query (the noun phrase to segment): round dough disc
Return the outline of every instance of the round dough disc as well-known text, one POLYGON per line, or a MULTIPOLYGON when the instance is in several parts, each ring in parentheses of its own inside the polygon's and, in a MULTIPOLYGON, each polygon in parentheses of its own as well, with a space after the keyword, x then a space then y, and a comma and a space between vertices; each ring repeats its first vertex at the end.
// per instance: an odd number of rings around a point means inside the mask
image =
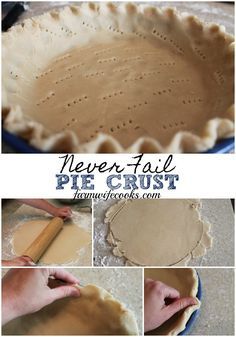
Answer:
MULTIPOLYGON (((62 229, 54 239, 40 259, 40 262, 44 264, 59 264, 68 263, 72 261, 76 261, 78 258, 80 250, 88 246, 91 241, 91 235, 83 229, 76 225, 72 222, 68 222, 64 224, 62 229)), ((37 237, 48 224, 49 220, 30 220, 22 223, 13 234, 13 238, 12 242, 14 251, 16 255, 21 256, 24 252, 37 237)))
POLYGON ((149 265, 158 266, 178 264, 191 257, 193 251, 198 251, 198 255, 203 255, 210 244, 210 240, 206 232, 210 228, 200 218, 200 214, 198 210, 199 202, 195 200, 180 199, 166 200, 163 199, 159 200, 131 200, 119 203, 114 206, 108 211, 106 220, 109 224, 110 232, 107 239, 115 246, 114 254, 120 256, 124 256, 128 262, 138 265, 149 265))

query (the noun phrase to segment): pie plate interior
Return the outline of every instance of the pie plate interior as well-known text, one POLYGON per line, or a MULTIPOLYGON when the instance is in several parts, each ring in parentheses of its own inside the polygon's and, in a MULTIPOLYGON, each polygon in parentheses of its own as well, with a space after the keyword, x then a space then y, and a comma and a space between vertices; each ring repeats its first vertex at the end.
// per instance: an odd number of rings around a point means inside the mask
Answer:
MULTIPOLYGON (((198 309, 192 313, 192 314, 186 325, 185 329, 180 333, 178 334, 181 335, 186 335, 191 331, 192 327, 195 323, 196 320, 199 315, 200 311, 200 308, 198 309)), ((201 302, 202 298, 202 287, 201 280, 198 273, 198 288, 197 297, 201 302)))
POLYGON ((206 151, 214 146, 218 140, 233 137, 234 133, 233 75, 234 63, 234 37, 226 32, 224 27, 203 22, 195 16, 179 12, 174 8, 158 8, 154 6, 124 3, 118 5, 106 2, 97 4, 89 2, 78 6, 70 6, 35 17, 13 27, 3 35, 2 43, 4 68, 2 91, 3 101, 3 121, 4 129, 27 140, 30 145, 47 152, 100 153, 189 153, 206 151), (21 50, 16 59, 16 50, 21 50))

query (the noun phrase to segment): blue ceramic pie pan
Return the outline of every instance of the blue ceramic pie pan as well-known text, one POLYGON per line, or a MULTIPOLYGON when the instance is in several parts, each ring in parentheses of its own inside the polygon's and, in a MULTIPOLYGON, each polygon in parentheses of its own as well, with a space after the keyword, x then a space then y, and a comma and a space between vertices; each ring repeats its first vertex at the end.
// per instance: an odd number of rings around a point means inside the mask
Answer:
MULTIPOLYGON (((187 323, 185 329, 178 335, 188 335, 198 316, 200 312, 200 307, 199 309, 193 312, 187 323)), ((201 302, 202 296, 202 286, 201 281, 199 275, 198 276, 198 290, 196 298, 197 297, 201 302)))
MULTIPOLYGON (((20 153, 40 153, 43 152, 29 145, 27 142, 20 138, 6 131, 6 130, 2 129, 2 139, 5 143, 9 145, 15 150, 20 153)), ((233 137, 231 138, 225 139, 218 142, 217 143, 213 148, 203 153, 215 153, 220 154, 232 152, 234 149, 234 139, 233 137)))

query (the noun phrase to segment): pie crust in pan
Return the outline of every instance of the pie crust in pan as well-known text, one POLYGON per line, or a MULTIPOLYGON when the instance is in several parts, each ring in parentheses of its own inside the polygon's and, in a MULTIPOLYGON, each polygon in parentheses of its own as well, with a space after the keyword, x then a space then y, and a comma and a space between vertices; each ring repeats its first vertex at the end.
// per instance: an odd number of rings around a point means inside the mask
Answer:
POLYGON ((2 43, 3 71, 2 87, 3 105, 3 125, 6 130, 25 139, 33 146, 44 151, 94 153, 111 152, 170 152, 174 153, 187 152, 200 152, 212 148, 217 140, 234 136, 234 126, 233 90, 234 82, 234 37, 224 32, 224 27, 213 24, 203 24, 197 17, 178 12, 173 8, 165 8, 161 9, 147 5, 100 3, 84 3, 80 6, 70 6, 28 19, 3 34, 2 43))
POLYGON ((198 288, 199 284, 198 275, 195 269, 191 268, 152 268, 154 269, 145 268, 144 275, 145 278, 149 278, 160 281, 167 285, 176 289, 179 291, 181 297, 193 297, 197 300, 197 304, 190 306, 179 312, 173 316, 163 324, 159 327, 145 334, 147 335, 177 335, 181 332, 185 330, 187 324, 193 312, 199 309, 202 303, 197 299, 198 288))

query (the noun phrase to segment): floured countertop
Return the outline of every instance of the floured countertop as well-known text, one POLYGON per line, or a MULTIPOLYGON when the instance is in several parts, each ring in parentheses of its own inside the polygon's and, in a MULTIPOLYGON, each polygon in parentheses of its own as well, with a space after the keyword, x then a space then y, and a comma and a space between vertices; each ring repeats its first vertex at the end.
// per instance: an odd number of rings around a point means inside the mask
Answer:
MULTIPOLYGON (((37 209, 27 205, 22 205, 14 200, 8 201, 6 209, 3 204, 2 214, 3 212, 2 221, 2 259, 8 260, 14 258, 15 256, 12 244, 13 234, 20 225, 24 222, 30 220, 47 220, 51 221, 52 217, 48 215, 45 211, 37 209)), ((89 206, 84 204, 85 201, 81 201, 80 203, 69 205, 72 210, 72 218, 74 223, 84 230, 92 235, 92 217, 90 212, 84 212, 84 210, 88 210, 88 207, 84 208, 84 206, 89 206)), ((74 265, 87 266, 92 264, 92 241, 90 244, 81 250, 78 256, 77 260, 66 263, 64 265, 74 265)), ((67 204, 62 204, 55 200, 47 200, 51 203, 59 207, 67 206, 67 204)), ((66 227, 66 221, 64 225, 66 227)))
MULTIPOLYGON (((213 247, 209 250, 205 256, 190 260, 189 266, 234 266, 234 215, 230 200, 228 199, 201 199, 202 207, 200 210, 203 220, 206 220, 212 224, 210 233, 213 238, 213 247)), ((112 200, 106 201, 100 200, 95 200, 94 205, 94 265, 99 266, 125 266, 125 259, 113 255, 111 245, 105 240, 108 232, 108 225, 104 223, 105 214, 109 207, 118 201, 112 200)))
POLYGON ((196 269, 200 277, 202 285, 202 293, 203 293, 201 306, 199 311, 199 315, 189 334, 192 335, 204 336, 209 335, 229 335, 233 336, 235 334, 234 325, 234 319, 235 315, 234 308, 234 269, 218 268, 206 268, 202 269, 196 269))
MULTIPOLYGON (((90 284, 94 284, 103 288, 109 292, 117 299, 124 303, 127 308, 134 312, 137 322, 139 330, 139 334, 142 335, 142 272, 141 268, 124 268, 126 269, 116 268, 70 268, 66 269, 81 280, 81 284, 85 285, 90 284)), ((7 269, 4 269, 2 274, 5 275, 7 269)))

